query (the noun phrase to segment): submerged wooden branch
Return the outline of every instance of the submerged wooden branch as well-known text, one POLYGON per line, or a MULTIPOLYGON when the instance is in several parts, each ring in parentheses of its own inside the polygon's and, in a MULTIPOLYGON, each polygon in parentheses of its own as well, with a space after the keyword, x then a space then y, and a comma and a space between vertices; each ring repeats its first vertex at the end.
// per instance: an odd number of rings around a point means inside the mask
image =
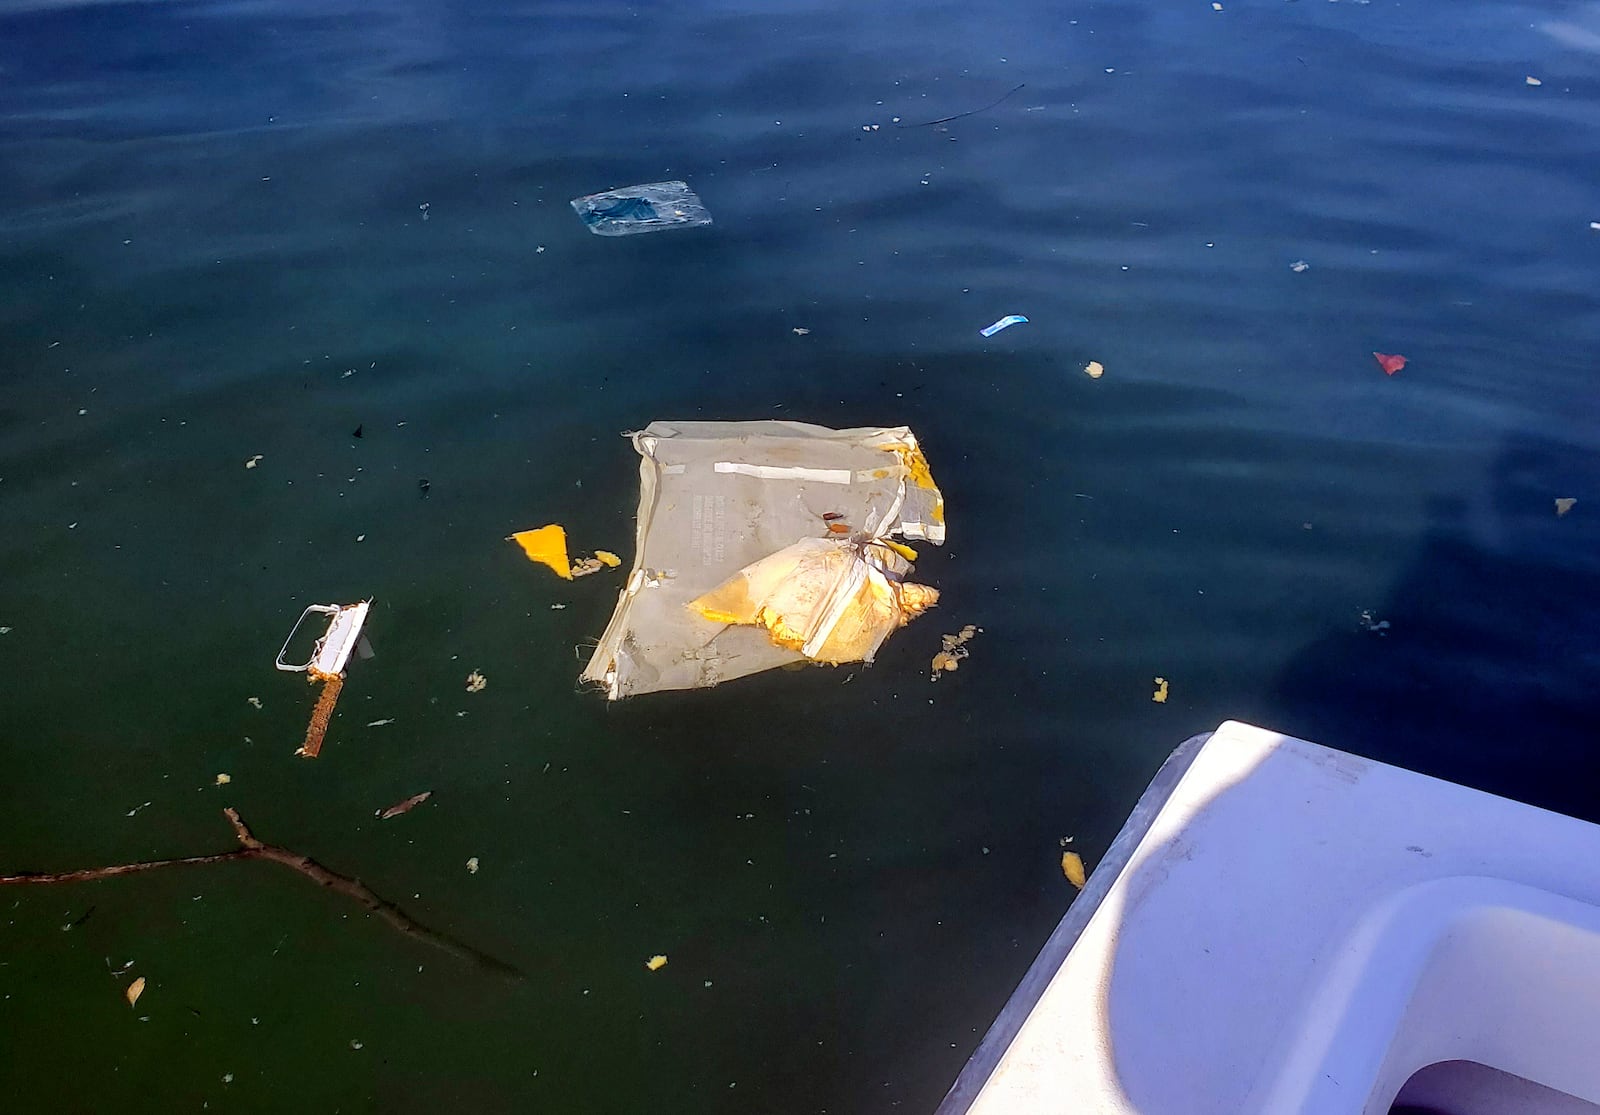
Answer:
POLYGON ((235 860, 262 859, 278 863, 319 884, 358 902, 402 933, 501 975, 522 978, 524 974, 514 967, 415 921, 394 904, 383 899, 358 880, 333 872, 310 858, 279 846, 263 842, 253 834, 234 809, 226 807, 225 812, 242 847, 233 851, 209 855, 123 864, 58 873, 29 872, 0 876, 0 885, 71 883, 98 880, 172 866, 217 863, 235 860))

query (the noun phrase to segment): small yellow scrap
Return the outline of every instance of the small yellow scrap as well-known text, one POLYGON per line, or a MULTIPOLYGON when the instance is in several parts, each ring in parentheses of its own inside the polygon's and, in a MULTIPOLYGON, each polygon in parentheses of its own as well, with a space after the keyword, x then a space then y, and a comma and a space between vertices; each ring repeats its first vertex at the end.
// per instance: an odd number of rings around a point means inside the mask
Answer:
POLYGON ((663 954, 658 954, 649 958, 645 965, 648 970, 653 971, 657 971, 666 966, 668 962, 667 956, 663 954))
POLYGON ((1061 865, 1064 876, 1075 888, 1082 890, 1086 883, 1086 873, 1084 864, 1080 855, 1075 852, 1067 851, 1062 853, 1061 865))
POLYGON ((1555 510, 1558 517, 1562 517, 1566 515, 1570 512, 1577 502, 1576 498, 1568 497, 1559 497, 1554 500, 1555 510))
POLYGON ((218 773, 215 778, 215 786, 222 786, 231 783, 231 776, 226 773, 218 773))
POLYGON ((1085 374, 1094 379, 1098 379, 1102 377, 1105 370, 1103 365, 1097 361, 1090 361, 1084 369, 1085 374))
POLYGON ((469 873, 474 874, 478 873, 480 861, 478 857, 474 856, 467 861, 466 866, 469 873))
POLYGON ((486 688, 487 682, 486 676, 476 670, 468 675, 466 682, 466 691, 470 693, 476 693, 481 691, 486 688))
POLYGON ((125 996, 130 1007, 134 1007, 146 987, 146 978, 140 975, 125 989, 125 996))
POLYGON ((1152 701, 1156 703, 1166 703, 1169 693, 1169 687, 1167 679, 1158 676, 1154 678, 1156 688, 1152 696, 1152 701))
POLYGON ((508 538, 520 546, 529 560, 546 565, 564 579, 572 580, 572 575, 567 550, 565 529, 559 525, 552 524, 539 528, 515 533, 508 538))
POLYGON ((876 540, 876 544, 881 545, 891 550, 908 561, 916 561, 918 556, 917 551, 908 545, 888 538, 881 538, 876 540))
POLYGON ((621 564, 621 558, 617 555, 609 551, 601 550, 596 550, 594 553, 595 558, 602 562, 605 566, 615 568, 621 564))

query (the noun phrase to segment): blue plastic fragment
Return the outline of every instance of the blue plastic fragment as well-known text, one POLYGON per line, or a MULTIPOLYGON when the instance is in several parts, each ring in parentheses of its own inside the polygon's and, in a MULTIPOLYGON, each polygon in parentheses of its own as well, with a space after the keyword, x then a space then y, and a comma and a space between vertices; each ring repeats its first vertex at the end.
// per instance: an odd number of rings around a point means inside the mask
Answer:
POLYGON ((1002 318, 980 331, 982 336, 989 337, 1012 325, 1029 322, 1027 317, 1013 314, 1002 318))

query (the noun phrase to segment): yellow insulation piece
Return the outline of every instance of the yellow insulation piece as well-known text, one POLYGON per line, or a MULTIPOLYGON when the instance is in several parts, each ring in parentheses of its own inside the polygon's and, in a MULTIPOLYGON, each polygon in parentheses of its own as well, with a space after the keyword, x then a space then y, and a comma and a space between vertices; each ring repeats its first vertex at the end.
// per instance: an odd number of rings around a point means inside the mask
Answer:
POLYGON ((572 580, 572 573, 567 550, 565 529, 560 525, 552 524, 539 528, 515 533, 508 537, 520 546, 529 560, 546 565, 564 579, 572 580))

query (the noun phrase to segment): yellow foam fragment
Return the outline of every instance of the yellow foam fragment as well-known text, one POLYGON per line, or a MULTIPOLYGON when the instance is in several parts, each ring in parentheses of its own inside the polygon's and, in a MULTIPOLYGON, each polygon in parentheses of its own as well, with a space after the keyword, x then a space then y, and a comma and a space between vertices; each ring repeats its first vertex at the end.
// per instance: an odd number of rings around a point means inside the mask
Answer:
POLYGON ((611 552, 603 550, 596 550, 594 556, 605 565, 609 567, 616 567, 621 564, 621 560, 619 556, 611 552))
POLYGON ((916 550, 906 544, 887 538, 881 538, 876 541, 909 561, 915 561, 918 555, 916 550))
POLYGON ((1081 891, 1086 884, 1087 878, 1085 866, 1080 855, 1074 852, 1069 851, 1062 853, 1061 864, 1064 876, 1074 886, 1081 891))
POLYGON ((565 528, 555 523, 539 528, 515 533, 511 537, 522 549, 529 560, 546 565, 564 579, 571 580, 572 576, 566 544, 565 528))

